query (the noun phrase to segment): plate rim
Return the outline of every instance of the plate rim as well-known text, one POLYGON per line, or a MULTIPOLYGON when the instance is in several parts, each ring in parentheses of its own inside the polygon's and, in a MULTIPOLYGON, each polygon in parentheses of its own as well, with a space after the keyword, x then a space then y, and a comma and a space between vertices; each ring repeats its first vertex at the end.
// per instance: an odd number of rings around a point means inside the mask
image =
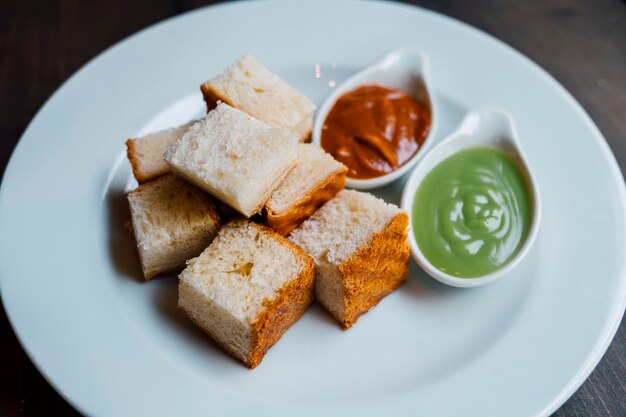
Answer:
MULTIPOLYGON (((481 42, 494 43, 514 56, 525 64, 527 69, 533 71, 553 85, 577 113, 577 117, 592 131, 593 136, 610 168, 611 174, 618 184, 619 196, 622 208, 626 208, 626 184, 616 158, 603 134, 583 107, 576 99, 555 77, 533 60, 512 46, 481 29, 445 14, 418 6, 394 1, 372 0, 341 0, 341 2, 356 5, 360 3, 372 3, 391 8, 402 8, 413 12, 417 10, 447 24, 461 27, 481 38, 481 42)), ((205 6, 172 16, 152 24, 121 39, 97 54, 75 71, 57 88, 37 111, 18 140, 6 165, 0 184, 0 223, 5 220, 3 198, 6 183, 11 180, 15 166, 15 155, 19 153, 31 129, 58 97, 77 77, 98 65, 105 56, 116 50, 123 48, 129 43, 152 32, 159 31, 164 26, 174 24, 193 15, 224 8, 246 8, 250 3, 281 4, 289 0, 244 0, 237 2, 225 2, 205 6)), ((626 261, 621 269, 620 283, 621 301, 615 304, 592 348, 578 368, 575 374, 554 399, 539 412, 538 416, 549 416, 565 403, 586 380, 598 364, 606 352, 618 330, 626 309, 626 261)), ((81 414, 86 414, 86 409, 79 398, 74 398, 67 392, 49 375, 43 371, 43 366, 23 341, 21 332, 11 311, 7 308, 2 289, 9 279, 4 272, 4 262, 0 262, 0 299, 10 325, 24 352, 40 374, 60 396, 81 414)), ((7 257, 0 252, 0 261, 4 261, 7 257)))

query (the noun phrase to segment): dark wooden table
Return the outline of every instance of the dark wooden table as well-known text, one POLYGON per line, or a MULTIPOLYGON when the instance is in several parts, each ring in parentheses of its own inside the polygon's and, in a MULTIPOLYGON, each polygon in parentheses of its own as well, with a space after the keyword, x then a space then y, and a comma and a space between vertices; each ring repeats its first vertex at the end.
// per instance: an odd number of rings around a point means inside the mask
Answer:
MULTIPOLYGON (((446 14, 477 27, 499 38, 533 59, 563 84, 580 102, 603 132, 620 165, 622 173, 626 172, 626 2, 617 0, 554 0, 550 1, 464 0, 419 0, 410 2, 446 14)), ((142 28, 169 17, 214 2, 208 1, 176 0, 133 1, 123 0, 0 0, 0 173, 3 173, 14 146, 34 114, 63 81, 97 54, 118 41, 142 28)), ((2 309, 0 316, 0 416, 72 416, 78 414, 49 385, 34 367, 20 346, 2 309)), ((556 412, 554 416, 626 416, 626 321, 622 321, 619 331, 601 362, 581 388, 556 412)))

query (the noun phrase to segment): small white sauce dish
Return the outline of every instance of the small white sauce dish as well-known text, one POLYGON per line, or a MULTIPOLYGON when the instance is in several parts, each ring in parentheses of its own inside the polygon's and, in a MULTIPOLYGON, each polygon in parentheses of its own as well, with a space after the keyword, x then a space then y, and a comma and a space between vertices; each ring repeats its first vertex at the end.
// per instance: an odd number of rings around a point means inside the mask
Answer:
POLYGON ((456 130, 431 149, 422 159, 411 175, 405 186, 402 198, 401 205, 404 210, 413 215, 413 206, 416 193, 426 175, 441 162, 459 151, 473 147, 486 146, 502 150, 520 170, 526 183, 531 203, 531 210, 529 228, 526 238, 520 249, 509 261, 496 271, 485 275, 473 278, 463 278, 451 275, 435 267, 424 255, 418 246, 412 220, 410 224, 409 240, 412 256, 424 271, 434 278, 443 283, 457 287, 477 287, 493 282, 503 277, 517 266, 527 254, 535 241, 541 220, 541 205, 539 189, 531 170, 526 161, 518 140, 516 129, 512 117, 506 112, 496 109, 480 109, 468 113, 456 130))
POLYGON ((436 112, 436 107, 429 78, 429 67, 427 58, 413 49, 398 49, 388 54, 381 60, 357 73, 338 86, 326 99, 318 111, 313 128, 312 137, 312 142, 321 147, 322 130, 327 116, 340 96, 362 85, 374 84, 401 90, 429 107, 431 114, 431 125, 430 130, 421 147, 413 157, 397 169, 389 173, 378 177, 367 179, 346 179, 346 184, 349 188, 364 190, 372 189, 384 186, 399 178, 411 170, 429 147, 436 132, 438 118, 436 112))

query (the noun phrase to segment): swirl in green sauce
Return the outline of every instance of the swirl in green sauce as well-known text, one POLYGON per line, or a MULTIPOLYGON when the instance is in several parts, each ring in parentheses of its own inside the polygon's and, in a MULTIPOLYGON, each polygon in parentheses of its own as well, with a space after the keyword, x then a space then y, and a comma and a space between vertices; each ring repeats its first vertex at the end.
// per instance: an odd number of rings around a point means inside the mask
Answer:
POLYGON ((518 251, 527 236, 531 206, 526 184, 520 171, 505 153, 494 148, 484 147, 474 147, 455 153, 435 167, 424 179, 417 191, 413 205, 412 220, 417 242, 424 256, 437 268, 451 275, 466 278, 478 277, 495 271, 507 263, 518 251))

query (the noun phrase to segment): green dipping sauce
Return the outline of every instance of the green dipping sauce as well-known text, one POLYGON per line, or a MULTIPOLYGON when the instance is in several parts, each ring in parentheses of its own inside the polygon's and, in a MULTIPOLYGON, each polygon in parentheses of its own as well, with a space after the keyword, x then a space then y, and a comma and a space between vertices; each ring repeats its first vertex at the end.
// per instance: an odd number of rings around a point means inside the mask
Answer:
POLYGON ((412 223, 418 246, 429 262, 442 271, 454 276, 469 278, 481 276, 495 271, 504 265, 518 252, 526 237, 528 230, 531 205, 526 183, 520 171, 503 151, 489 147, 476 147, 457 152, 437 165, 423 180, 416 193, 412 213, 412 223))

